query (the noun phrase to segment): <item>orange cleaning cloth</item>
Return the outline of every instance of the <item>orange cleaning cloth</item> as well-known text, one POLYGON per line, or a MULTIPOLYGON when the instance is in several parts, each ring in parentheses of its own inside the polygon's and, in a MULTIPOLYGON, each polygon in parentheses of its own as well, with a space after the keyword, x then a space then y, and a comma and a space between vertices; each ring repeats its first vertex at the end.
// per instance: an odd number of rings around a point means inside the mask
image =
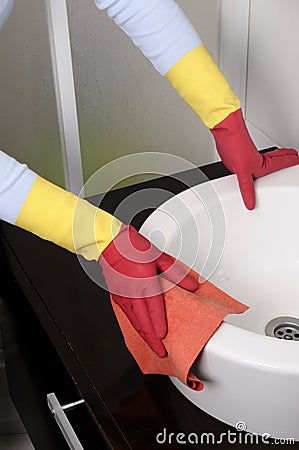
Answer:
MULTIPOLYGON (((202 282, 194 293, 185 290, 161 277, 160 281, 164 292, 166 310, 168 325, 168 333, 163 342, 168 353, 165 358, 158 357, 138 334, 119 306, 111 299, 112 305, 127 346, 144 374, 162 374, 176 377, 192 389, 200 392, 204 387, 204 383, 191 373, 190 368, 200 352, 224 319, 228 314, 241 313, 247 310, 247 306, 234 299, 208 281, 202 282)), ((191 270, 190 274, 198 280, 200 275, 191 270)))

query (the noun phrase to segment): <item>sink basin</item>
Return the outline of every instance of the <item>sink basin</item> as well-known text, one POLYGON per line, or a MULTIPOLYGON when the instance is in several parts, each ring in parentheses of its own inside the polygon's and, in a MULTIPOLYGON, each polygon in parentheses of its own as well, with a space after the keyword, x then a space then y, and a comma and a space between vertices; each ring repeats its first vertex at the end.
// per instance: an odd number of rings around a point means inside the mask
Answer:
POLYGON ((239 315, 229 315, 212 336, 194 363, 192 370, 205 384, 203 391, 195 392, 173 377, 172 381, 185 397, 212 416, 228 424, 252 433, 279 438, 293 438, 299 441, 299 340, 299 325, 291 325, 299 315, 299 165, 279 171, 255 181, 257 205, 255 210, 249 211, 243 206, 235 175, 230 176, 204 183, 189 189, 165 202, 146 220, 140 231, 160 248, 191 266, 221 289, 250 307, 248 311, 239 315), (265 331, 267 324, 277 317, 276 337, 267 335, 265 331))

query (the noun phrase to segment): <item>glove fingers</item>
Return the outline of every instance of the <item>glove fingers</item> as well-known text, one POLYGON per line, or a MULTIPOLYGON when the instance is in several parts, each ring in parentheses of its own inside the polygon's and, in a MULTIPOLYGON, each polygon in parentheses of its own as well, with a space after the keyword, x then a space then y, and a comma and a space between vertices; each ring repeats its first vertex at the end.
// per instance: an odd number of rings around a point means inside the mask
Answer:
POLYGON ((251 210, 254 209, 255 205, 255 194, 253 178, 251 174, 237 174, 238 181, 241 194, 245 205, 247 209, 251 210))
POLYGON ((194 292, 198 287, 198 283, 189 273, 191 269, 189 270, 186 268, 181 266, 181 264, 170 257, 166 254, 162 254, 157 260, 157 265, 159 269, 163 274, 164 277, 170 281, 189 291, 194 292))
MULTIPOLYGON (((160 294, 150 297, 146 297, 146 301, 144 303, 147 307, 148 315, 150 319, 152 328, 157 338, 162 339, 166 337, 167 333, 167 322, 165 306, 164 298, 162 294, 160 294)), ((138 307, 139 309, 139 304, 138 307)))
POLYGON ((272 157, 287 155, 294 155, 294 156, 298 155, 298 154, 297 150, 290 148, 279 148, 281 149, 277 149, 270 152, 267 152, 265 155, 272 157))
POLYGON ((161 358, 163 358, 167 356, 167 352, 165 347, 162 341, 155 336, 157 335, 149 333, 145 334, 141 332, 139 334, 153 351, 155 354, 161 358))
POLYGON ((274 156, 272 153, 271 153, 263 155, 264 165, 263 163, 263 168, 261 170, 262 173, 259 176, 265 175, 281 169, 296 165, 299 163, 299 156, 294 154, 290 154, 280 153, 276 152, 274 156))
MULTIPOLYGON (((132 305, 132 300, 119 296, 120 295, 111 294, 111 296, 113 300, 122 310, 138 333, 140 332, 141 328, 141 327, 140 323, 133 310, 132 305)), ((136 300, 135 298, 134 301, 136 300)))
MULTIPOLYGON (((111 295, 112 299, 117 303, 133 326, 138 333, 155 353, 162 358, 166 356, 167 352, 160 337, 157 336, 154 330, 146 302, 142 299, 132 299, 126 298, 116 295, 111 295)), ((165 319, 164 326, 160 323, 160 331, 161 335, 163 333, 163 338, 167 333, 167 329, 164 302, 162 295, 162 305, 158 304, 152 305, 151 310, 154 315, 156 314, 161 323, 161 312, 158 313, 159 308, 162 308, 163 315, 165 319)))
POLYGON ((165 338, 167 331, 167 327, 165 306, 162 294, 151 297, 147 297, 146 301, 139 299, 132 301, 132 307, 140 328, 139 332, 140 336, 144 339, 156 354, 161 357, 166 356, 167 352, 161 339, 165 338))

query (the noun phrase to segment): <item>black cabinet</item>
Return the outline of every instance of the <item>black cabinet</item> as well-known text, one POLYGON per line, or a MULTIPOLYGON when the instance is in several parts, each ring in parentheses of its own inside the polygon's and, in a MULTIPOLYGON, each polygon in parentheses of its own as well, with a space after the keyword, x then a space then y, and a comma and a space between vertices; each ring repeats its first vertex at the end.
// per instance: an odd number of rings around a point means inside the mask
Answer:
MULTIPOLYGON (((54 392, 62 405, 82 399, 86 402, 66 413, 85 450, 92 450, 105 448, 146 450, 161 447, 156 438, 165 430, 169 433, 196 433, 213 432, 218 435, 230 428, 204 413, 183 397, 175 388, 167 377, 156 375, 143 375, 126 348, 110 304, 109 295, 86 275, 77 256, 22 230, 1 222, 2 264, 0 290, 1 302, 1 326, 11 395, 27 430, 37 450, 66 450, 68 446, 60 433, 47 405, 47 394, 54 392)), ((133 225, 138 228, 154 208, 173 195, 205 180, 200 171, 192 170, 174 177, 165 177, 108 193, 103 197, 94 197, 89 200, 112 213, 122 200, 139 190, 138 201, 126 202, 125 210, 117 209, 123 222, 134 216, 133 225)), ((217 178, 228 173, 220 162, 201 168, 209 178, 217 178)), ((88 262, 89 268, 102 285, 102 275, 97 262, 88 262)), ((173 442, 171 448, 181 448, 180 444, 173 442)))

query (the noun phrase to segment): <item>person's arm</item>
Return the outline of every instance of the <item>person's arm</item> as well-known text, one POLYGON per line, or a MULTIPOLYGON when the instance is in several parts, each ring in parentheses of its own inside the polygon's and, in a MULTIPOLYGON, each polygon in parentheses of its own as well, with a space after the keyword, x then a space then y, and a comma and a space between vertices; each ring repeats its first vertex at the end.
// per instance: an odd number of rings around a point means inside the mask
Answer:
POLYGON ((243 118, 240 102, 227 81, 209 54, 192 25, 175 0, 94 0, 99 9, 104 10, 129 37, 151 62, 159 73, 167 79, 182 97, 194 110, 213 134, 218 152, 223 162, 230 171, 237 174, 241 193, 245 204, 248 209, 253 209, 255 205, 254 179, 279 169, 298 164, 299 160, 296 150, 292 149, 281 149, 261 155, 257 150, 249 134, 243 118))
POLYGON ((82 199, 39 176, 25 165, 20 163, 0 150, 0 219, 20 227, 56 244, 72 252, 80 254, 89 260, 98 260, 102 252, 119 232, 122 223, 103 210, 99 209, 82 199))
MULTIPOLYGON (((112 299, 119 304, 137 331, 159 357, 167 356, 162 340, 167 335, 167 320, 165 312, 164 299, 159 280, 158 273, 162 273, 171 281, 188 290, 195 290, 198 284, 180 266, 165 254, 152 245, 131 226, 127 226, 111 215, 40 177, 27 167, 0 151, 0 219, 20 227, 75 253, 80 254, 87 259, 99 261, 112 299)), ((6 20, 13 8, 13 0, 0 0, 0 28, 6 20)))
POLYGON ((4 24, 9 16, 11 14, 14 2, 14 0, 1 0, 0 3, 0 29, 4 24))
POLYGON ((137 331, 156 353, 162 357, 167 354, 162 339, 167 335, 167 321, 165 313, 164 299, 159 280, 158 273, 162 273, 171 281, 186 289, 193 291, 197 288, 197 283, 175 262, 167 255, 160 251, 132 227, 121 223, 117 218, 39 176, 26 166, 0 151, 0 219, 33 233, 89 260, 98 261, 102 268, 103 274, 112 298, 123 310, 137 331))

